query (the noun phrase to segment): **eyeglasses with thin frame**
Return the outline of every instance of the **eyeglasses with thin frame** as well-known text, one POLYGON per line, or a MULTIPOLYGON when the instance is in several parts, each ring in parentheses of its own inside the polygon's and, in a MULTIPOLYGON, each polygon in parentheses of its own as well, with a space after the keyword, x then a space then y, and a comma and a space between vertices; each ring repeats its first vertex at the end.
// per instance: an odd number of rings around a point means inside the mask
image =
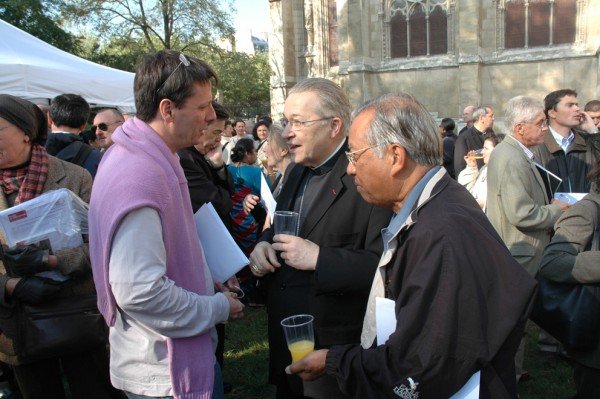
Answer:
POLYGON ((92 131, 96 131, 98 129, 102 131, 107 131, 109 127, 117 123, 123 122, 122 120, 118 120, 108 124, 106 123, 100 123, 97 125, 92 125, 92 131))
POLYGON ((318 119, 304 121, 294 120, 287 121, 287 123, 290 127, 290 130, 295 131, 299 131, 303 129, 309 124, 334 118, 333 116, 329 116, 331 117, 326 117, 318 119))
POLYGON ((155 103, 159 92, 164 86, 171 77, 180 67, 182 64, 185 68, 191 65, 190 61, 187 58, 183 53, 180 53, 179 56, 180 63, 177 66, 162 83, 156 91, 155 94, 155 103))
POLYGON ((524 124, 531 124, 536 126, 537 128, 542 129, 548 127, 548 121, 545 119, 544 119, 537 123, 529 122, 521 122, 524 124))
POLYGON ((381 143, 374 145, 353 151, 346 151, 345 154, 349 162, 354 166, 362 154, 368 150, 379 146, 384 145, 384 143, 381 143))

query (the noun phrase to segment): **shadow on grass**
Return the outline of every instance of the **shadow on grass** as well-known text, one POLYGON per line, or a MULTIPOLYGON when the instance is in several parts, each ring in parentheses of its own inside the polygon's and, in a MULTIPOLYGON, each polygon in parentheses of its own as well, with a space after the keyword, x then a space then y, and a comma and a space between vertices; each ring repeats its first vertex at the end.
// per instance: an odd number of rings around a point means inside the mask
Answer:
MULTIPOLYGON (((224 380, 233 387, 232 391, 226 395, 226 399, 271 399, 275 397, 275 388, 267 383, 268 371, 267 315, 264 308, 247 308, 245 310, 246 315, 244 319, 227 324, 226 329, 224 380)), ((528 337, 525 358, 525 369, 529 371, 531 378, 527 381, 520 383, 518 387, 521 399, 569 399, 575 394, 571 365, 565 360, 560 358, 556 363, 550 362, 542 356, 537 347, 537 340, 540 329, 533 325, 528 328, 528 337)))
POLYGON ((229 399, 266 399, 275 397, 274 387, 268 384, 268 352, 267 329, 267 317, 265 308, 250 308, 246 307, 244 319, 226 324, 225 356, 224 379, 233 388, 225 397, 229 399))
POLYGON ((537 344, 539 332, 539 328, 533 324, 527 328, 527 340, 524 364, 524 368, 529 371, 530 379, 526 381, 519 383, 518 387, 519 393, 521 399, 567 399, 572 397, 576 394, 572 374, 572 368, 569 362, 562 358, 557 358, 550 360, 542 355, 538 348, 537 344))

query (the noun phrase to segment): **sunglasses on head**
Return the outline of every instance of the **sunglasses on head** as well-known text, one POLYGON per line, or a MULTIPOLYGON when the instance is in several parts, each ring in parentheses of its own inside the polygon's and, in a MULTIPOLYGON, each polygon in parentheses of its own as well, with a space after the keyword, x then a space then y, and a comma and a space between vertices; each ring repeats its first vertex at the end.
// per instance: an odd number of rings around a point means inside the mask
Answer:
POLYGON ((179 53, 179 58, 180 62, 179 63, 176 67, 167 77, 162 83, 159 87, 154 94, 154 101, 156 104, 157 97, 159 93, 167 82, 180 67, 182 65, 185 67, 189 67, 191 64, 189 60, 187 58, 183 53, 179 53))

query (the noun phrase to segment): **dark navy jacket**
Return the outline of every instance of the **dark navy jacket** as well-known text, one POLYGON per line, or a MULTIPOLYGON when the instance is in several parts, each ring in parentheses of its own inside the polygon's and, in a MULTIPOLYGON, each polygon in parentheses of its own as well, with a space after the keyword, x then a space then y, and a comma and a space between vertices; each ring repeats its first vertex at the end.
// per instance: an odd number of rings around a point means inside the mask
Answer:
POLYGON ((80 136, 73 134, 60 132, 56 133, 49 133, 46 143, 46 149, 49 154, 65 161, 73 163, 87 169, 94 179, 101 157, 101 153, 84 142, 80 136))

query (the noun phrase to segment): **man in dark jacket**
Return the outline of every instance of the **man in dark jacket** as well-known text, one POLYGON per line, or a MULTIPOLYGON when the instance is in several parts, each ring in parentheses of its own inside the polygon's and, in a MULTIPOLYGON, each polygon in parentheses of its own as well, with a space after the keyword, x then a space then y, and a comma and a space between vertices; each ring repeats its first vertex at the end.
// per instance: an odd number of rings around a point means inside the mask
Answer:
POLYGON ((536 161, 562 179, 562 184, 558 187, 558 191, 563 192, 588 193, 590 189, 590 182, 585 178, 593 167, 595 161, 594 152, 592 146, 600 140, 595 134, 596 128, 593 122, 589 124, 590 132, 580 131, 576 128, 588 125, 580 125, 585 116, 578 104, 576 91, 569 89, 563 89, 549 93, 544 100, 544 109, 549 125, 549 131, 544 138, 544 143, 532 148, 536 161))
POLYGON ((283 234, 274 235, 272 229, 267 229, 251 255, 251 268, 256 276, 261 276, 267 288, 268 327, 270 355, 270 382, 277 385, 277 398, 290 399, 305 396, 331 399, 347 397, 339 389, 334 379, 329 376, 302 386, 298 378, 288 379, 284 371, 291 359, 280 322, 289 315, 310 314, 314 316, 315 348, 329 348, 332 344, 358 344, 371 281, 382 249, 380 231, 390 218, 390 212, 370 205, 362 199, 346 170, 348 161, 344 155, 350 118, 350 106, 348 98, 338 85, 326 79, 312 78, 298 83, 289 93, 285 103, 284 113, 289 121, 289 129, 284 132, 295 165, 290 165, 286 171, 282 189, 277 202, 277 210, 299 212, 298 236, 283 234))
POLYGON ((100 152, 85 143, 80 133, 85 129, 90 112, 89 104, 81 96, 74 94, 61 94, 53 99, 51 103, 49 115, 49 121, 51 125, 51 131, 48 135, 46 143, 46 149, 49 154, 61 159, 84 167, 94 178, 101 158, 100 152))
POLYGON ((184 171, 188 184, 194 213, 205 203, 212 203, 224 224, 229 228, 231 223, 230 212, 233 206, 231 198, 233 191, 233 182, 231 176, 228 172, 222 156, 220 143, 221 133, 228 118, 228 114, 223 106, 214 101, 212 104, 217 118, 208 125, 200 143, 194 146, 183 149, 178 152, 180 163, 184 171))
MULTIPOLYGON (((483 137, 488 129, 492 129, 495 118, 493 108, 482 106, 474 109, 472 116, 474 124, 463 133, 461 133, 455 143, 454 154, 454 170, 455 176, 458 176, 462 170, 466 167, 466 162, 464 158, 469 151, 481 149, 484 142, 483 137)), ((479 168, 483 167, 483 159, 477 160, 479 168)))
MULTIPOLYGON (((220 141, 222 132, 229 115, 223 106, 213 100, 212 105, 215 111, 216 119, 207 125, 199 143, 194 146, 188 147, 178 151, 181 165, 187 181, 193 212, 197 212, 200 207, 207 203, 211 203, 224 224, 229 229, 231 225, 230 212, 233 206, 231 196, 234 191, 232 178, 227 169, 223 159, 220 141)), ((218 341, 215 354, 220 367, 224 368, 224 354, 225 324, 221 323, 215 326, 218 334, 218 341)), ((229 283, 239 290, 239 284, 234 276, 230 279, 229 283)))
POLYGON ((454 158, 455 144, 458 137, 454 132, 455 126, 455 121, 451 118, 443 118, 440 124, 440 133, 442 137, 443 153, 443 166, 452 178, 456 179, 456 175, 454 171, 454 158))
POLYGON ((384 251, 372 285, 361 337, 361 345, 336 345, 328 349, 316 351, 285 369, 290 373, 300 373, 301 378, 312 379, 324 373, 335 377, 342 391, 357 398, 448 398, 458 391, 475 372, 480 371, 480 398, 517 398, 514 358, 527 318, 536 283, 513 258, 473 198, 439 166, 441 158, 440 145, 434 122, 427 110, 408 94, 383 96, 358 109, 350 131, 348 173, 354 176, 359 192, 367 202, 395 210, 395 215, 383 231, 384 251), (395 329, 388 337, 376 334, 375 319, 386 315, 375 306, 385 298, 391 300, 394 311, 388 312, 388 319, 396 320, 395 329))

